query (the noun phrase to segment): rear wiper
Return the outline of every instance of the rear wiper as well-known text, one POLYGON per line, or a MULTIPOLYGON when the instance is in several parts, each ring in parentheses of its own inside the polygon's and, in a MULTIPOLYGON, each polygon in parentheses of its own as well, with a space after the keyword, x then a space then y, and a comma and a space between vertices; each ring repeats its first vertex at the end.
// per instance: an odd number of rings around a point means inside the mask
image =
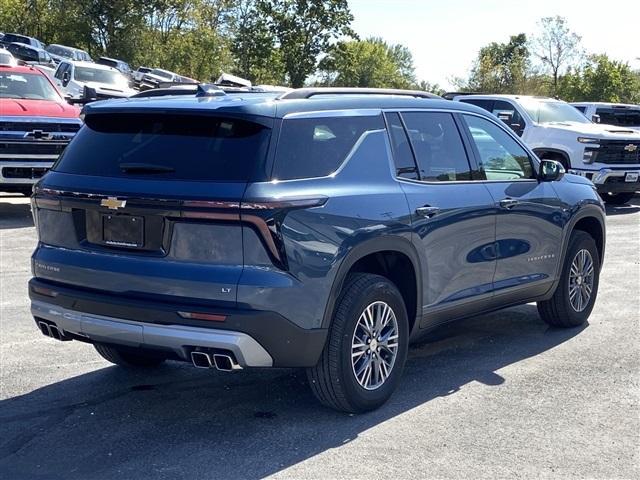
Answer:
POLYGON ((122 171, 129 173, 166 173, 175 171, 175 169, 171 167, 161 165, 145 163, 121 163, 119 166, 122 171))

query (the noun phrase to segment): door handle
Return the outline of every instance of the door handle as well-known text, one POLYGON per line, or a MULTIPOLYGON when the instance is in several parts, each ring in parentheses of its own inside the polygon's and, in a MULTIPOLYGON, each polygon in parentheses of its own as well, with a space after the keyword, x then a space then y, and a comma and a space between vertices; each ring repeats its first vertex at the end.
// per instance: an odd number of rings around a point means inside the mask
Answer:
POLYGON ((506 209, 510 209, 516 206, 520 203, 519 200, 514 199, 510 198, 506 198, 501 200, 500 199, 499 206, 506 209))
POLYGON ((426 205, 421 207, 416 208, 416 214, 423 217, 428 218, 432 217, 439 213, 441 208, 426 205))

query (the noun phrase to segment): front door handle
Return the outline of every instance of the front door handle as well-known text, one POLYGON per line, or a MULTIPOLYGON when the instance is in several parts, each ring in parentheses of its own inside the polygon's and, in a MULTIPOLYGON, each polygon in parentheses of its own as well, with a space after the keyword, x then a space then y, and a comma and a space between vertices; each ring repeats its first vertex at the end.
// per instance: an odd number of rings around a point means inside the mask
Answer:
POLYGON ((426 205, 421 207, 416 208, 416 214, 423 217, 428 218, 432 217, 436 215, 440 212, 440 208, 426 205))
POLYGON ((505 198, 499 202, 500 207, 507 209, 510 209, 514 207, 520 203, 519 200, 514 199, 510 198, 505 198))

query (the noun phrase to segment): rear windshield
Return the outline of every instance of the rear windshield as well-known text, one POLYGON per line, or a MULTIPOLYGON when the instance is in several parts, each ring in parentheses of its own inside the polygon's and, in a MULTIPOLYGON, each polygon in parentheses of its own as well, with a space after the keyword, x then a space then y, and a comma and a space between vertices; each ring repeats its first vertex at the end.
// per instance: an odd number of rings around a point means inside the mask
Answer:
POLYGON ((632 109, 598 108, 596 112, 600 117, 600 123, 605 124, 618 126, 639 127, 640 125, 640 109, 632 109))
POLYGON ((249 180, 256 171, 264 171, 264 162, 270 136, 270 129, 258 124, 238 119, 183 115, 113 114, 87 115, 85 125, 76 136, 54 167, 58 172, 96 176, 228 182, 243 182, 249 180))

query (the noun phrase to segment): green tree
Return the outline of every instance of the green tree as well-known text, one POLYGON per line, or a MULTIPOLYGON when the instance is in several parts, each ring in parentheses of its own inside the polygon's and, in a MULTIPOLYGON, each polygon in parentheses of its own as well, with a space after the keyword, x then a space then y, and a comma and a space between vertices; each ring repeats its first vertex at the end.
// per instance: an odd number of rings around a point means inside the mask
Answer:
POLYGON ((580 46, 581 37, 576 34, 569 29, 566 19, 559 16, 542 18, 539 22, 540 32, 531 42, 531 49, 547 71, 551 73, 552 85, 551 93, 555 96, 558 92, 558 86, 561 75, 578 60, 580 60, 582 53, 580 46))
POLYGON ((468 80, 461 85, 462 90, 493 93, 525 93, 530 70, 530 55, 527 45, 527 39, 524 33, 510 37, 509 43, 502 43, 494 42, 480 49, 478 56, 475 62, 468 80))
POLYGON ((323 78, 322 84, 333 86, 395 88, 411 88, 416 84, 412 57, 410 51, 401 45, 390 45, 379 38, 372 38, 365 40, 357 40, 340 42, 331 47, 327 56, 323 58, 318 66, 323 78))
POLYGON ((568 101, 594 101, 632 103, 640 103, 640 79, 637 73, 632 71, 629 64, 610 59, 606 54, 591 55, 584 66, 570 70, 567 74, 560 78, 558 92, 561 97, 568 101))
POLYGON ((258 0, 240 0, 235 9, 234 33, 230 48, 235 60, 233 73, 250 80, 255 83, 284 83, 284 68, 279 50, 275 47, 276 39, 260 6, 258 0))
POLYGON ((269 27, 277 39, 284 68, 290 83, 295 88, 303 86, 305 81, 316 69, 318 56, 322 53, 327 51, 333 40, 341 36, 356 36, 350 27, 353 17, 350 11, 347 0, 259 0, 260 9, 268 20, 269 27))

